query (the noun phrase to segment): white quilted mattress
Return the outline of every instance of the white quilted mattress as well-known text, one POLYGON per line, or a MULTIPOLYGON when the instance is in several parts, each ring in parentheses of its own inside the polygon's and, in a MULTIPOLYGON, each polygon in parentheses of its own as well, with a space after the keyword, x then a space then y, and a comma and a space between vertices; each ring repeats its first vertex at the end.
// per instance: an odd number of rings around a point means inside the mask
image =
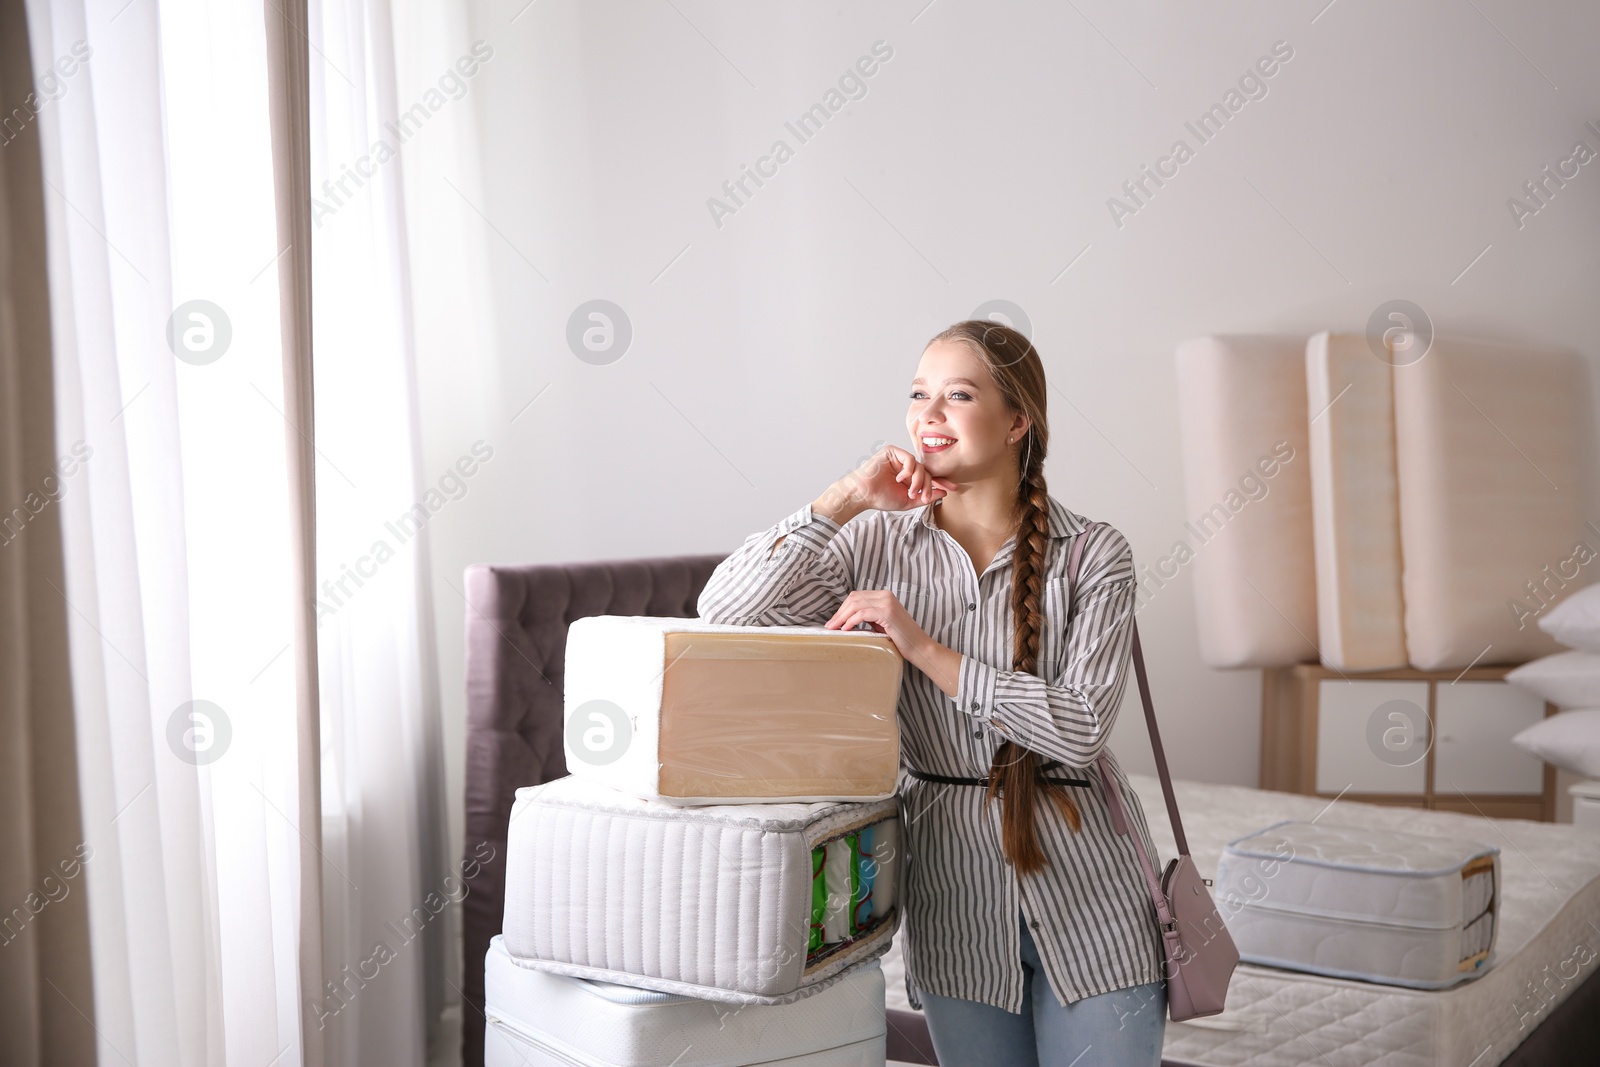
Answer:
POLYGON ((883 1067, 885 1060, 884 978, 875 960, 851 968, 837 982, 813 996, 783 1005, 731 1005, 615 984, 573 978, 519 965, 496 935, 485 958, 485 1067, 567 1067, 574 1064, 616 1067, 728 1067, 735 1064, 804 1064, 808 1067, 883 1067))
MULTIPOLYGON (((557 973, 731 1003, 778 1004, 808 996, 834 982, 847 967, 882 955, 900 919, 893 886, 898 840, 898 801, 748 804, 687 807, 634 796, 570 775, 542 786, 518 788, 509 823, 503 936, 505 948, 519 963, 557 973), (828 895, 822 924, 840 931, 811 946, 817 877, 828 886, 835 872, 814 870, 812 848, 826 844, 831 859, 837 842, 870 825, 877 870, 869 910, 845 919, 848 909, 828 895)), ((853 890, 846 854, 844 886, 853 890)))
POLYGON ((1219 862, 1213 894, 1243 961, 1296 970, 1426 989, 1441 989, 1485 974, 1493 963, 1499 848, 1481 841, 1341 823, 1334 814, 1317 821, 1287 819, 1227 845, 1219 862))
MULTIPOLYGON (((1325 821, 1473 839, 1500 846, 1502 907, 1494 964, 1482 977, 1444 991, 1415 990, 1243 964, 1236 969, 1223 1015, 1167 1024, 1163 1055, 1167 1060, 1206 1067, 1470 1067, 1495 1067, 1600 965, 1600 834, 1569 826, 1367 805, 1229 786, 1180 781, 1174 784, 1194 858, 1203 875, 1212 878, 1226 842, 1286 818, 1325 821)), ((1130 774, 1164 863, 1176 853, 1157 778, 1130 774)), ((909 1011, 899 942, 883 959, 889 1007, 909 1011)))

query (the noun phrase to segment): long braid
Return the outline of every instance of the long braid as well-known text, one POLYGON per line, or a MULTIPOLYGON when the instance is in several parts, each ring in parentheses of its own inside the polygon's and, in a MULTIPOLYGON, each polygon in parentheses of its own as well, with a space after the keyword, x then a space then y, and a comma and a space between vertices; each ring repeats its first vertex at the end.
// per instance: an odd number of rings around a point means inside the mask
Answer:
MULTIPOLYGON (((1028 457, 1018 496, 1019 520, 1013 557, 1012 600, 1014 623, 1013 670, 1036 673, 1043 619, 1040 607, 1049 539, 1049 501, 1039 449, 1030 448, 1027 440, 1022 453, 1028 457)), ((1031 873, 1048 864, 1038 841, 1034 815, 1042 792, 1050 797, 1075 833, 1081 828, 1081 812, 1062 786, 1039 781, 1040 756, 1009 739, 997 749, 991 767, 986 805, 1002 790, 1002 845, 1005 854, 1020 874, 1031 873)))
MULTIPOLYGON (((1013 669, 1036 674, 1043 624, 1041 601, 1050 545, 1049 516, 1050 502, 1042 469, 1049 443, 1046 378, 1041 357, 1029 338, 1011 327, 989 320, 965 320, 948 327, 928 343, 957 342, 968 346, 985 361, 1009 408, 1031 418, 1018 449, 1019 478, 1014 518, 1017 523, 1012 577, 1013 669)), ((1002 804, 1001 823, 1003 853, 1019 873, 1033 873, 1048 863, 1039 843, 1035 818, 1041 795, 1047 793, 1074 833, 1081 829, 1081 813, 1067 789, 1040 780, 1040 756, 1017 741, 1005 740, 992 758, 985 806, 999 796, 1002 804)))

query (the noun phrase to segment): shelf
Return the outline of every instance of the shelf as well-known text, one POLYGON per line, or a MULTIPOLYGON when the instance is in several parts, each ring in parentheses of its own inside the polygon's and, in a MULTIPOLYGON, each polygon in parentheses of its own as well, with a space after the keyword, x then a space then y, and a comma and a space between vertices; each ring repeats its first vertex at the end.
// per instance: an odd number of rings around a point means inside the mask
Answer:
POLYGON ((1311 663, 1263 670, 1260 775, 1263 789, 1388 805, 1547 821, 1554 820, 1555 770, 1511 745, 1511 736, 1558 709, 1503 681, 1514 665, 1479 666, 1463 671, 1426 671, 1410 668, 1371 672, 1342 672, 1311 663))

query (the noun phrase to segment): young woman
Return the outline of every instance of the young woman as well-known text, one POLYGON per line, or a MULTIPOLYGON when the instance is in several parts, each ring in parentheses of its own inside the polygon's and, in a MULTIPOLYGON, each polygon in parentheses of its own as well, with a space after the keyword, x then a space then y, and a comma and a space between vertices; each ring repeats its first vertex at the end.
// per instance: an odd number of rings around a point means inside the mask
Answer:
POLYGON ((1031 342, 1010 327, 976 320, 957 323, 928 342, 912 382, 906 426, 915 452, 889 446, 796 513, 750 537, 716 569, 698 600, 699 615, 718 624, 868 627, 889 637, 908 663, 898 704, 902 743, 901 808, 907 849, 903 905, 908 997, 925 1012, 941 1064, 1159 1066, 1166 1010, 1162 952, 1154 910, 1130 840, 1113 831, 1104 790, 1116 787, 1152 858, 1156 856, 1138 799, 1113 759, 1110 783, 1091 765, 1106 745, 1129 672, 1136 573, 1128 541, 1110 525, 1086 534, 1076 595, 1069 606, 1066 573, 1070 548, 1090 522, 1048 495, 1042 467, 1048 444, 1045 370, 1031 342))

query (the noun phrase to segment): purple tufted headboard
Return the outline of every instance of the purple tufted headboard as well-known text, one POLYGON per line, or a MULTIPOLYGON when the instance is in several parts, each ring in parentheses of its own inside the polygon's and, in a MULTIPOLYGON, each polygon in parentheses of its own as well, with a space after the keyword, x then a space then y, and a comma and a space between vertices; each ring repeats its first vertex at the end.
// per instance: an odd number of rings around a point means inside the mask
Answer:
POLYGON ((567 774, 562 744, 564 662, 568 625, 577 618, 604 614, 694 617, 702 588, 724 555, 706 555, 582 563, 504 566, 479 564, 466 568, 466 680, 467 702, 464 859, 477 876, 468 880, 463 906, 464 994, 463 1065, 481 1067, 484 1053, 483 962, 492 936, 501 930, 504 900, 505 843, 515 789, 546 782, 567 774))
MULTIPOLYGON (((569 624, 579 618, 601 614, 696 617, 699 593, 724 555, 703 555, 582 563, 505 566, 476 564, 466 569, 466 677, 467 705, 464 868, 478 872, 468 879, 463 905, 464 992, 467 1005, 463 1013, 463 1066, 482 1067, 484 1054, 484 960, 491 938, 503 925, 506 833, 516 788, 550 781, 566 774, 562 737, 565 646, 569 624)), ((935 1063, 926 1027, 919 1015, 890 1012, 889 1057, 913 1063, 935 1063)))

